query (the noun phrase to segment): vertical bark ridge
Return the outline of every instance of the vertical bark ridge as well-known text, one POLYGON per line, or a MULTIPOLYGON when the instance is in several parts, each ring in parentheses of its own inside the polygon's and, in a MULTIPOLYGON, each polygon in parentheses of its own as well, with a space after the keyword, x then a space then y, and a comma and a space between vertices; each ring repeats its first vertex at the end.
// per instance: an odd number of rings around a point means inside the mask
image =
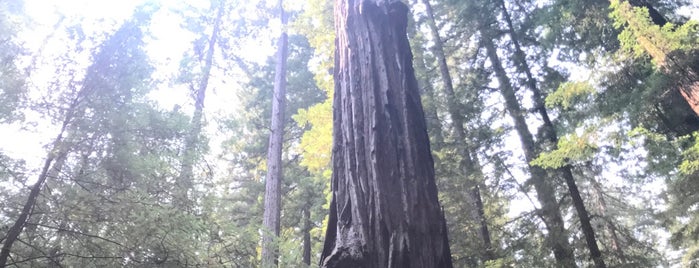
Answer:
POLYGON ((451 267, 450 252, 445 240, 446 232, 443 216, 438 202, 432 161, 425 121, 412 65, 412 59, 406 33, 408 7, 398 1, 337 1, 335 8, 337 40, 335 79, 333 169, 332 181, 333 199, 321 263, 323 267, 451 267))

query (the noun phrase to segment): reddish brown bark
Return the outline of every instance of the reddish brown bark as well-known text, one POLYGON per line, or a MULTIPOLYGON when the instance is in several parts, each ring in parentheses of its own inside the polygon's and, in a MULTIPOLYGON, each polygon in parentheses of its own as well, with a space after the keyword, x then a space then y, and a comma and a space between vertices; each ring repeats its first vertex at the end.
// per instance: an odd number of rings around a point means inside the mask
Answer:
POLYGON ((689 81, 685 84, 681 84, 679 90, 684 99, 688 102, 687 103, 697 116, 699 116, 699 80, 696 74, 689 75, 689 78, 695 81, 689 81))
POLYGON ((444 217, 439 204, 434 176, 434 170, 424 115, 412 64, 412 56, 406 33, 408 9, 402 2, 381 0, 370 1, 338 0, 335 5, 336 43, 333 151, 332 199, 325 243, 321 258, 321 267, 452 267, 444 217))

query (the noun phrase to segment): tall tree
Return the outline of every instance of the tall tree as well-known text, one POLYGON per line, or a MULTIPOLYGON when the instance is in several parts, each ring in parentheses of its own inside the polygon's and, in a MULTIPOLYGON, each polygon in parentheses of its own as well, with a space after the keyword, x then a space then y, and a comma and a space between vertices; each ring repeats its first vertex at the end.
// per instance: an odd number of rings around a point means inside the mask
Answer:
MULTIPOLYGON (((206 49, 205 56, 199 55, 203 60, 202 73, 197 80, 190 81, 190 88, 194 96, 194 111, 192 116, 190 129, 184 140, 183 154, 180 173, 176 182, 180 188, 180 194, 176 200, 187 210, 192 209, 192 201, 195 197, 188 193, 193 190, 193 184, 194 176, 193 172, 195 160, 197 159, 201 150, 200 140, 201 138, 204 110, 204 103, 214 61, 214 54, 217 43, 220 37, 220 29, 226 5, 226 1, 217 1, 217 9, 213 24, 213 28, 211 34, 206 40, 206 49)), ((203 53, 201 50, 197 53, 203 53)))
POLYGON ((332 199, 325 243, 321 257, 321 267, 452 267, 445 220, 438 201, 432 160, 424 115, 412 64, 412 57, 407 37, 408 7, 400 1, 365 1, 341 0, 335 3, 336 59, 334 73, 335 78, 333 152, 332 199))
MULTIPOLYGON (((81 142, 81 137, 75 133, 83 131, 81 124, 92 116, 101 119, 96 122, 118 122, 122 117, 99 117, 111 111, 120 114, 122 108, 130 101, 134 91, 142 88, 152 69, 149 65, 144 64, 146 57, 140 46, 142 42, 143 35, 139 27, 149 21, 152 10, 138 10, 132 19, 124 24, 102 44, 87 72, 80 89, 68 91, 74 91, 62 113, 62 118, 59 132, 50 145, 50 150, 44 161, 36 182, 30 187, 30 191, 21 211, 6 234, 0 254, 0 267, 5 267, 10 256, 13 245, 18 239, 24 228, 28 225, 42 191, 49 178, 56 178, 63 168, 73 147, 81 142), (111 101, 115 103, 114 109, 94 109, 111 101)), ((120 139, 119 135, 126 132, 114 133, 113 140, 114 158, 121 157, 120 153, 126 142, 120 139)), ((130 171, 122 170, 121 178, 130 171)))
MULTIPOLYGON (((286 65, 288 45, 288 37, 285 29, 282 29, 278 42, 277 60, 276 65, 272 106, 271 133, 269 141, 267 163, 267 174, 265 178, 265 192, 263 226, 262 253, 262 267, 275 267, 278 262, 278 245, 275 239, 279 237, 280 227, 281 205, 282 165, 282 151, 285 122, 286 84, 286 65)), ((283 0, 278 0, 278 6, 280 19, 283 28, 287 24, 287 20, 283 7, 283 0)))
MULTIPOLYGON (((543 124, 542 130, 543 136, 550 143, 554 150, 557 149, 559 140, 557 132, 544 103, 544 98, 537 81, 534 77, 530 66, 520 43, 520 39, 514 26, 507 7, 504 0, 499 0, 500 7, 507 26, 507 31, 514 47, 514 55, 515 61, 520 70, 525 74, 526 79, 525 83, 532 93, 535 108, 541 117, 543 124)), ((570 165, 565 165, 556 170, 564 179, 576 210, 587 245, 596 267, 601 268, 606 267, 597 243, 594 230, 591 223, 589 214, 585 206, 570 165)))
POLYGON ((548 231, 547 243, 552 249, 557 262, 562 267, 576 267, 573 251, 570 246, 558 202, 555 195, 555 186, 549 179, 548 175, 544 169, 540 167, 532 165, 531 161, 535 159, 538 154, 533 134, 531 132, 525 119, 525 110, 521 107, 506 71, 503 66, 494 43, 494 35, 491 29, 487 29, 481 28, 482 37, 481 41, 487 53, 492 65, 499 84, 500 91, 505 101, 506 108, 513 120, 515 125, 515 129, 519 136, 524 152, 525 158, 528 163, 532 183, 536 191, 538 200, 541 204, 541 216, 545 224, 548 231))
POLYGON ((452 123, 454 135, 456 140, 455 144, 458 148, 461 159, 459 166, 460 171, 464 184, 468 185, 469 190, 465 194, 472 208, 469 212, 473 221, 478 223, 479 227, 478 234, 483 247, 481 259, 485 262, 493 260, 496 258, 487 221, 484 213, 483 202, 479 182, 482 174, 481 167, 475 163, 471 152, 475 151, 475 148, 470 148, 467 141, 467 132, 464 126, 465 117, 460 108, 454 88, 453 81, 451 76, 438 26, 435 20, 433 11, 429 0, 421 0, 425 6, 427 21, 434 44, 433 51, 435 55, 443 85, 443 90, 447 99, 448 113, 452 123))

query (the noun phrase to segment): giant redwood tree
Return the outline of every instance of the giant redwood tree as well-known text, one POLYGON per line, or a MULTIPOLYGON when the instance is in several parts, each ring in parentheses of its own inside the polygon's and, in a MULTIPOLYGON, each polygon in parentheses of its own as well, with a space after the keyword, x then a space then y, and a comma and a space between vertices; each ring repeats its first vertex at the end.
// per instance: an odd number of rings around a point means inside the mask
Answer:
POLYGON ((438 200, 433 164, 424 116, 412 63, 412 56, 406 33, 408 9, 402 2, 394 0, 336 0, 335 7, 336 52, 334 75, 335 82, 333 131, 332 176, 332 198, 328 226, 321 261, 321 267, 452 267, 445 222, 438 200))

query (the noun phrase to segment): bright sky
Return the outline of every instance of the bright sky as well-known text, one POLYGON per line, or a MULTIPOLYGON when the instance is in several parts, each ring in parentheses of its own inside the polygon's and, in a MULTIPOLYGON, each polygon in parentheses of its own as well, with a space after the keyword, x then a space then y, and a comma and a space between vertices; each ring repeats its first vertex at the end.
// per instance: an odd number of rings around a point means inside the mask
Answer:
MULTIPOLYGON (((47 93, 47 84, 55 74, 55 65, 60 63, 42 61, 41 57, 51 58, 58 55, 65 55, 66 51, 74 48, 65 34, 65 27, 78 24, 87 37, 97 37, 96 44, 119 27, 121 23, 132 15, 135 7, 147 2, 160 3, 161 8, 154 16, 149 30, 151 34, 146 50, 157 70, 153 78, 162 83, 148 96, 158 102, 162 109, 169 110, 176 105, 181 106, 184 113, 191 114, 193 103, 189 94, 188 85, 173 85, 168 81, 177 74, 181 57, 185 51, 191 49, 195 35, 181 28, 181 20, 172 10, 182 10, 185 5, 208 9, 208 1, 195 1, 121 0, 117 1, 103 0, 65 0, 59 1, 25 0, 24 12, 31 20, 31 28, 23 30, 19 36, 30 53, 39 57, 25 59, 25 66, 36 59, 36 71, 31 72, 33 77, 30 88, 30 97, 36 99, 45 97, 47 93)), ((46 152, 44 147, 54 139, 58 132, 57 126, 53 125, 35 112, 28 111, 27 118, 34 126, 15 124, 0 129, 0 151, 14 158, 27 160, 26 168, 38 172, 46 152)), ((219 70, 213 70, 207 92, 205 118, 211 119, 215 116, 234 114, 239 102, 235 90, 238 84, 223 76, 219 70)), ((248 60, 262 62, 275 51, 270 42, 261 44, 250 43, 245 55, 248 60)), ((215 120, 208 120, 208 127, 205 131, 213 134, 216 130, 215 120)), ((215 139, 218 135, 209 135, 214 137, 211 148, 217 150, 221 147, 217 144, 224 138, 215 139)), ((84 61, 85 69, 89 63, 89 53, 83 53, 82 57, 78 57, 78 61, 84 61)), ((28 185, 36 179, 36 175, 29 175, 28 185)), ((88 48, 97 45, 88 42, 84 45, 88 48)), ((206 35, 210 34, 209 28, 206 35)))
MULTIPOLYGON (((190 49, 194 35, 185 31, 180 28, 180 20, 170 9, 179 9, 186 4, 196 5, 202 8, 207 8, 207 1, 125 0, 63 0, 59 1, 25 0, 25 12, 36 22, 36 27, 22 35, 28 49, 33 52, 41 51, 43 56, 48 56, 52 53, 64 53, 61 37, 52 32, 58 21, 62 22, 61 28, 79 22, 86 36, 104 35, 117 28, 122 21, 130 17, 135 7, 147 1, 161 3, 162 9, 154 15, 153 23, 150 29, 153 39, 149 40, 147 50, 158 69, 155 78, 162 81, 166 81, 177 73, 181 56, 186 50, 190 49)), ((27 165, 28 169, 38 169, 45 153, 43 146, 50 142, 57 133, 56 129, 36 115, 30 113, 27 117, 38 125, 34 128, 24 129, 18 125, 0 128, 0 150, 13 157, 28 160, 27 165)), ((206 112, 209 119, 216 115, 230 114, 235 110, 238 103, 234 83, 224 83, 220 72, 214 72, 207 95, 206 112)), ((170 109, 176 105, 181 105, 185 113, 191 113, 191 102, 186 85, 170 85, 164 83, 149 96, 160 104, 163 109, 170 109)), ((248 56, 253 60, 260 62, 273 53, 274 47, 252 44, 244 50, 249 51, 248 56)), ((527 200, 521 199, 522 204, 513 204, 510 214, 514 215, 532 209, 527 200)), ((696 8, 682 10, 682 13, 699 19, 699 13, 696 8)), ((207 131, 211 134, 215 133, 216 125, 210 119, 207 131)), ((212 139, 212 149, 217 150, 221 147, 216 144, 223 138, 212 139)), ((29 184, 34 180, 36 176, 30 176, 29 184)), ((32 81, 39 86, 42 81, 32 81)), ((54 70, 43 70, 51 74, 54 70)), ((38 80, 42 80, 42 76, 38 74, 38 80)))

